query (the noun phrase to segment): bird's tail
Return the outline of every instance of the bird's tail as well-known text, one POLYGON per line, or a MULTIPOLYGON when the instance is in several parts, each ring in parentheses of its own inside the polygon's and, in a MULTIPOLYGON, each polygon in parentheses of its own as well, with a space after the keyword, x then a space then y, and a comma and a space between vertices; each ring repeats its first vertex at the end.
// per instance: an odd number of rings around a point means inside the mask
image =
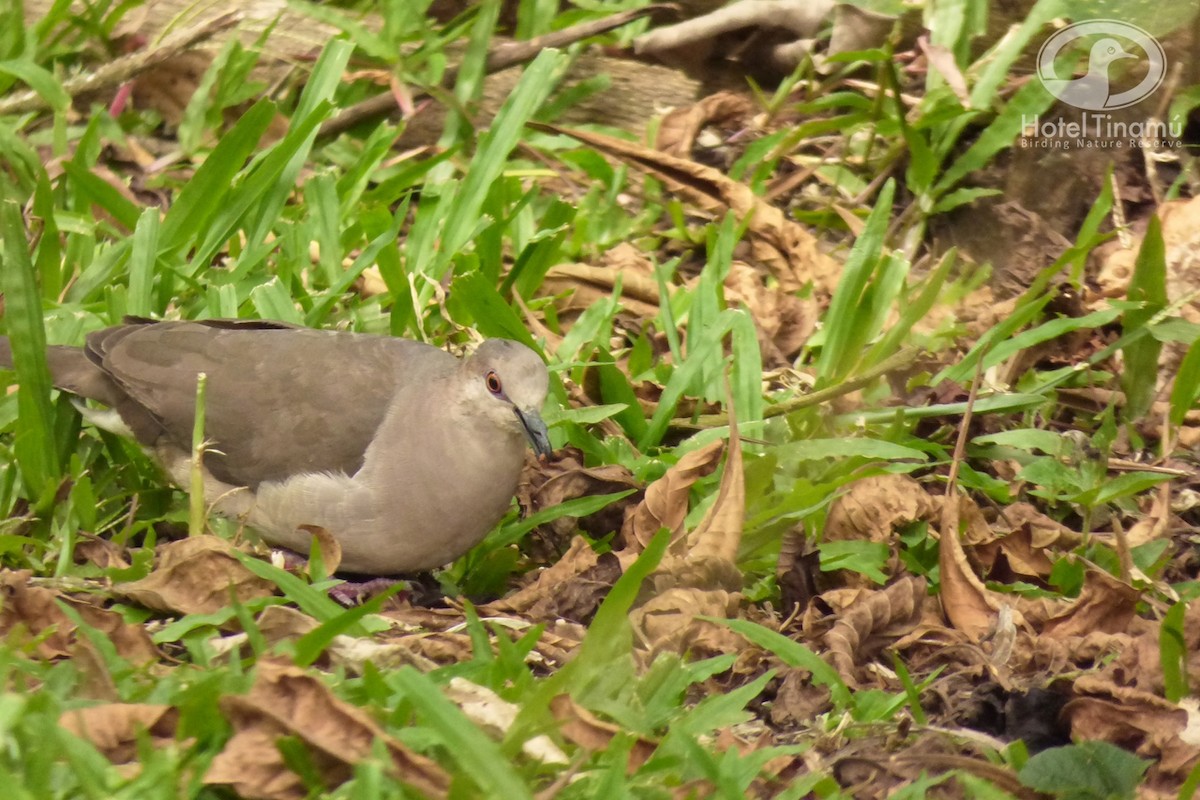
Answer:
MULTIPOLYGON (((123 395, 110 376, 98 365, 89 359, 83 348, 53 345, 47 348, 46 353, 48 367, 54 387, 81 397, 95 400, 114 407, 123 395)), ((0 369, 13 369, 12 349, 8 337, 0 336, 0 369)))

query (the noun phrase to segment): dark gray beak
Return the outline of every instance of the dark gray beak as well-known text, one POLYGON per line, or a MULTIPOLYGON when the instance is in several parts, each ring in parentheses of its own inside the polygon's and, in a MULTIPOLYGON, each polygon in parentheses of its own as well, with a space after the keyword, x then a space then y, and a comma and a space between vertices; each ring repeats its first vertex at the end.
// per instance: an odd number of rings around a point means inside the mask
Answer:
POLYGON ((523 426, 529 441, 539 458, 548 457, 552 452, 548 430, 537 409, 529 408, 523 410, 514 407, 515 412, 523 426))

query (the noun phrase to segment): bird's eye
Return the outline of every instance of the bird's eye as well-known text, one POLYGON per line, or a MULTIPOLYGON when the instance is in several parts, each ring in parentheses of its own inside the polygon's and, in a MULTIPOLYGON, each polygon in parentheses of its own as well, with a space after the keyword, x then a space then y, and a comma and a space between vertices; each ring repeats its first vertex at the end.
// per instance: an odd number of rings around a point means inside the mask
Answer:
POLYGON ((495 371, 489 371, 486 376, 485 380, 487 388, 493 395, 500 396, 502 393, 502 386, 499 378, 495 371))

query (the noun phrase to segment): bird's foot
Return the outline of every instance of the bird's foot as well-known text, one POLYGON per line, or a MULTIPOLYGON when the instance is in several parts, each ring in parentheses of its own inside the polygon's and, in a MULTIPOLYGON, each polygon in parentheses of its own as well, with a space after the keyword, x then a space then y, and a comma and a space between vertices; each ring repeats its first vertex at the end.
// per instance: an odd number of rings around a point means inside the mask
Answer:
POLYGON ((398 584, 403 584, 407 587, 399 593, 404 594, 408 586, 408 582, 400 579, 384 577, 377 577, 359 581, 347 580, 329 590, 329 596, 343 606, 350 607, 362 604, 376 595, 398 584))
MULTIPOLYGON (((403 579, 388 577, 364 577, 360 579, 343 577, 343 582, 330 589, 328 593, 333 600, 346 607, 352 607, 363 603, 380 593, 399 583, 406 586, 399 594, 407 594, 410 584, 403 579)), ((271 562, 276 566, 293 573, 305 573, 308 566, 308 559, 294 551, 283 548, 273 548, 271 552, 271 562)))

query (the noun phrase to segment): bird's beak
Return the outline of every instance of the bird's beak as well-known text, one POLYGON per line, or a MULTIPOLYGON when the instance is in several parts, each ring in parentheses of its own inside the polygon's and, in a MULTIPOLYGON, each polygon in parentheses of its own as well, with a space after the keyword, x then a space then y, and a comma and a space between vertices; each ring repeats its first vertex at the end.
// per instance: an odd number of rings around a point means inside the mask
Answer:
POLYGON ((515 413, 521 422, 529 441, 539 458, 547 458, 552 452, 548 430, 537 409, 533 408, 520 409, 514 408, 515 413))

